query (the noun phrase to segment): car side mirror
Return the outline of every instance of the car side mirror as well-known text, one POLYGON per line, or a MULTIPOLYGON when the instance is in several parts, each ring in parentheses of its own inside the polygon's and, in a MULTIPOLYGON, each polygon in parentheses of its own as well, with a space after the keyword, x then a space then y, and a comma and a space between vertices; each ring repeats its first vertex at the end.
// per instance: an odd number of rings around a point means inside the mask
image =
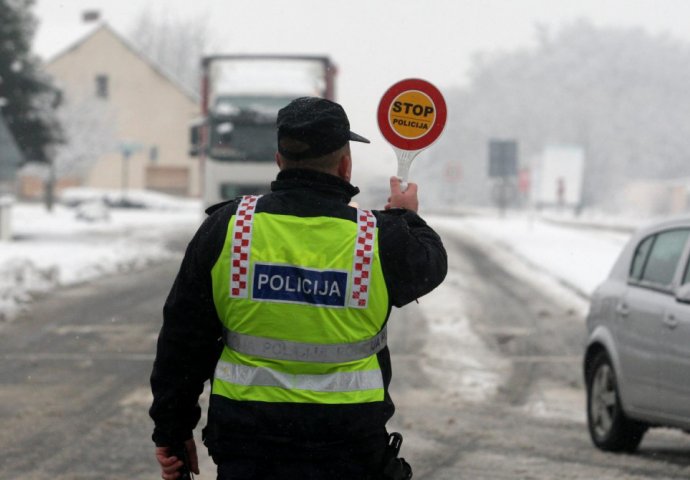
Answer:
POLYGON ((677 289, 675 297, 678 302, 690 304, 690 282, 681 286, 677 289))

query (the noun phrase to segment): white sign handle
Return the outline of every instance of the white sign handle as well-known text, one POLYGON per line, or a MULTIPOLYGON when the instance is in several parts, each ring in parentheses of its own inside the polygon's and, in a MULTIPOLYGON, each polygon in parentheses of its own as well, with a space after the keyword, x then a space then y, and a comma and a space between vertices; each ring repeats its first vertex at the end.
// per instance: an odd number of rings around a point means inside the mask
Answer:
POLYGON ((401 191, 404 192, 408 189, 408 178, 409 172, 412 162, 422 150, 403 150, 393 146, 398 162, 397 176, 401 181, 401 191))

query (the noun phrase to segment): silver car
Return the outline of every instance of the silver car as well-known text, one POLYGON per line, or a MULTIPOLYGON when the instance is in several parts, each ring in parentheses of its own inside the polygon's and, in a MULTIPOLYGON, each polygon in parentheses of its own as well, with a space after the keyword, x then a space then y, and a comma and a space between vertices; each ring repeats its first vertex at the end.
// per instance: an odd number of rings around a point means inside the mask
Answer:
POLYGON ((654 426, 668 426, 690 431, 690 215, 653 225, 634 234, 620 255, 609 276, 593 295, 587 320, 588 338, 584 360, 584 373, 587 390, 587 414, 589 431, 593 443, 602 450, 632 452, 638 447, 646 430, 654 426))

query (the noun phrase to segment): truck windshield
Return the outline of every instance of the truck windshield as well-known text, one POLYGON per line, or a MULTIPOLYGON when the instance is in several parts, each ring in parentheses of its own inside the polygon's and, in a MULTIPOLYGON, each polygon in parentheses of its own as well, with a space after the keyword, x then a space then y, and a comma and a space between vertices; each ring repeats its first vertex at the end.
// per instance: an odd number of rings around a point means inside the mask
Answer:
POLYGON ((257 116, 262 116, 269 120, 273 121, 277 115, 278 110, 287 105, 295 96, 270 96, 266 95, 262 96, 254 95, 224 95, 216 98, 213 108, 212 113, 217 116, 237 116, 244 112, 246 114, 251 113, 257 116))
POLYGON ((292 98, 280 96, 221 96, 217 98, 211 113, 211 141, 210 156, 216 160, 236 161, 269 162, 273 161, 276 148, 276 138, 275 123, 278 110, 289 103, 292 98))
POLYGON ((230 161, 273 162, 276 150, 276 134, 274 122, 268 124, 234 123, 230 120, 224 120, 212 123, 213 130, 209 155, 216 160, 230 161))
POLYGON ((292 100, 304 96, 323 96, 327 94, 327 69, 323 58, 258 58, 214 58, 209 65, 208 77, 209 81, 208 97, 210 133, 209 155, 213 160, 233 162, 273 162, 276 149, 275 123, 278 111, 292 100))

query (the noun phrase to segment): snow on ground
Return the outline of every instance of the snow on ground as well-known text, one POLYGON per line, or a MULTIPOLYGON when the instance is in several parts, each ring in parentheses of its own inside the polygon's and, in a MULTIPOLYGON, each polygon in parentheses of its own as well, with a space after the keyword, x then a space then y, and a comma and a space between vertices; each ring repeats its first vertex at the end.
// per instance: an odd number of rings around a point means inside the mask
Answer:
POLYGON ((501 383, 507 368, 507 362, 489 350, 473 330, 464 307, 463 299, 458 293, 458 288, 464 283, 473 281, 463 277, 460 273, 450 270, 443 284, 419 301, 429 326, 431 341, 426 345, 421 366, 432 379, 445 386, 445 391, 452 396, 458 396, 470 402, 480 402, 494 395, 501 383))
POLYGON ((543 272, 547 272, 554 280, 574 290, 586 298, 607 276, 630 234, 608 231, 604 229, 597 230, 585 229, 550 224, 530 215, 510 215, 503 217, 488 216, 464 218, 437 216, 428 218, 431 224, 451 231, 455 230, 472 236, 497 250, 507 250, 516 255, 524 262, 543 272))
MULTIPOLYGON (((63 197, 73 207, 57 206, 53 213, 47 213, 42 205, 15 204, 12 209, 13 241, 0 243, 0 320, 14 317, 36 295, 61 286, 75 284, 113 273, 137 269, 174 255, 166 246, 167 234, 184 228, 191 234, 202 219, 199 201, 181 200, 148 192, 129 192, 127 201, 147 208, 127 209, 102 207, 103 204, 118 205, 122 200, 116 192, 76 190, 63 197), (78 213, 85 213, 85 218, 96 218, 92 222, 77 219, 78 213)), ((582 312, 587 307, 585 299, 606 276, 629 234, 578 229, 553 225, 532 217, 515 215, 501 218, 484 215, 467 217, 441 216, 427 217, 431 225, 448 232, 460 232, 473 238, 513 272, 547 288, 555 289, 565 299, 563 292, 578 292, 582 312)), ((473 331, 458 291, 465 279, 451 269, 445 283, 422 300, 420 306, 428 319, 431 333, 436 340, 426 354, 424 367, 431 374, 446 378, 450 371, 455 377, 453 384, 457 394, 470 401, 480 401, 495 392, 506 369, 505 361, 490 351, 473 331)))
POLYGON ((108 208, 95 201, 109 192, 101 191, 81 192, 83 205, 74 209, 59 205, 50 214, 42 205, 17 203, 11 209, 11 221, 12 241, 0 242, 0 320, 14 318, 36 294, 47 292, 59 286, 73 285, 109 274, 142 268, 149 264, 170 258, 173 254, 166 244, 170 235, 179 230, 187 230, 191 234, 202 219, 199 201, 182 199, 146 192, 128 192, 128 199, 144 208, 108 208), (80 215, 93 221, 77 219, 80 215))
MULTIPOLYGON (((526 280, 537 288, 548 292, 584 317, 588 308, 587 298, 598 284, 605 279, 630 234, 606 230, 578 229, 573 226, 554 225, 529 215, 514 215, 499 217, 484 214, 480 216, 427 216, 426 220, 444 235, 462 234, 480 247, 515 276, 526 280)), ((431 375, 450 377, 453 392, 468 401, 482 401, 496 392, 508 371, 508 361, 484 345, 473 329, 465 302, 472 301, 457 294, 464 282, 472 281, 453 271, 451 258, 451 268, 445 282, 428 296, 420 300, 420 305, 428 320, 433 340, 425 353, 428 360, 424 362, 425 370, 431 375)), ((559 415, 569 419, 581 417, 579 392, 568 392, 575 400, 576 408, 563 407, 564 412, 545 412, 542 399, 529 403, 530 413, 537 415, 559 415)), ((616 224, 616 231, 620 230, 620 225, 616 224)), ((462 288, 466 293, 472 289, 462 288)))

